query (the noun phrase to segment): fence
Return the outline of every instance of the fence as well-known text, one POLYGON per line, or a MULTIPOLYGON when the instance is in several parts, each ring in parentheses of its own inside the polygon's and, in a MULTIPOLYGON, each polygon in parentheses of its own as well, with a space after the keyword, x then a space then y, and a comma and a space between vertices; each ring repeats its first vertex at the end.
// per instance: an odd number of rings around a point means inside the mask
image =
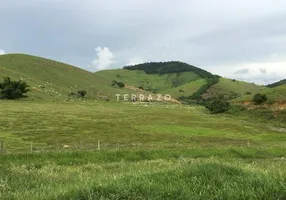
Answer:
MULTIPOLYGON (((18 153, 20 152, 24 153, 31 152, 44 152, 67 151, 87 151, 122 150, 136 150, 145 149, 143 150, 151 149, 155 150, 156 149, 187 149, 191 148, 191 149, 199 147, 200 148, 208 148, 217 147, 218 144, 213 143, 203 144, 197 144, 189 142, 184 141, 175 141, 172 143, 151 143, 131 142, 133 143, 127 142, 111 142, 99 140, 91 143, 87 141, 80 141, 76 143, 70 144, 55 143, 54 145, 43 145, 31 142, 28 142, 23 145, 16 145, 12 143, 5 143, 5 139, 0 142, 1 147, 0 154, 18 153)), ((248 140, 244 143, 234 145, 234 147, 248 147, 253 146, 248 140)))

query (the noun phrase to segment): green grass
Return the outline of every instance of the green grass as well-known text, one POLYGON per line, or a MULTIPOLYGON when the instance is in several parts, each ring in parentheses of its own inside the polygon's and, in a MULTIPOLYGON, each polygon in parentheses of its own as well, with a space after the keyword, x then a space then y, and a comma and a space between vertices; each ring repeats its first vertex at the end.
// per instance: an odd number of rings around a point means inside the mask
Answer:
MULTIPOLYGON (((61 100, 65 101, 70 92, 76 92, 79 90, 86 90, 88 94, 86 98, 100 100, 102 96, 107 96, 111 100, 116 100, 115 94, 131 94, 140 92, 127 88, 119 88, 111 86, 112 80, 122 81, 126 84, 137 88, 141 86, 146 90, 153 92, 156 88, 157 92, 163 94, 169 94, 174 98, 185 97, 190 96, 198 90, 198 89, 207 82, 194 72, 188 72, 165 74, 161 75, 157 74, 147 74, 143 71, 137 70, 129 70, 121 69, 100 71, 95 74, 70 65, 47 59, 29 55, 19 54, 8 54, 0 56, 0 73, 2 77, 8 76, 15 80, 25 80, 31 87, 31 91, 28 95, 28 100, 34 100, 49 99, 55 101, 61 100)), ((286 88, 283 85, 275 88, 270 88, 259 86, 249 83, 238 81, 234 81, 225 78, 221 78, 219 83, 210 88, 203 96, 205 98, 222 95, 230 99, 234 99, 237 101, 247 101, 251 100, 254 94, 259 93, 267 94, 269 97, 269 102, 285 102, 286 98, 285 92, 286 88), (245 95, 248 91, 252 94, 245 95)), ((145 92, 146 96, 151 93, 145 92)))
POLYGON ((0 177, 0 198, 9 200, 44 199, 276 199, 286 199, 286 179, 285 160, 278 159, 236 158, 223 159, 218 157, 206 157, 196 158, 196 154, 192 151, 140 151, 93 152, 54 153, 40 154, 32 154, 1 156, 0 177))
POLYGON ((58 102, 40 102, 18 101, 2 101, 0 105, 0 120, 1 124, 0 133, 0 139, 4 140, 7 152, 20 152, 29 150, 32 142, 35 149, 47 148, 48 149, 58 148, 62 149, 64 145, 68 145, 72 148, 78 148, 81 146, 88 146, 95 149, 99 140, 103 149, 115 149, 119 147, 125 149, 134 149, 141 148, 145 149, 168 148, 172 148, 178 144, 182 148, 187 148, 197 146, 219 146, 223 145, 228 146, 246 146, 248 142, 255 146, 260 147, 281 146, 285 145, 286 135, 278 131, 273 131, 270 124, 260 123, 256 121, 251 122, 247 118, 243 120, 238 120, 229 115, 210 115, 203 107, 150 103, 152 104, 113 103, 109 102, 103 103, 89 101, 83 102, 67 102, 59 104, 58 102), (269 136, 272 141, 263 141, 264 136, 269 136))
MULTIPOLYGON (((139 71, 115 70, 104 71, 93 74, 77 68, 42 58, 24 55, 1 55, 0 60, 0 72, 2 76, 9 76, 14 79, 23 79, 31 85, 32 91, 27 98, 16 101, 0 100, 0 146, 3 140, 4 147, 0 151, 0 200, 79 199, 227 199, 286 199, 286 171, 285 166, 286 148, 285 111, 270 110, 264 107, 254 110, 233 106, 231 110, 225 114, 211 115, 204 107, 193 105, 189 106, 160 103, 116 102, 95 101, 99 95, 107 95, 113 101, 117 93, 137 93, 138 91, 111 87, 111 81, 115 79, 134 86, 140 84, 150 84, 173 96, 188 96, 197 90, 205 81, 192 72, 164 75, 147 75, 139 71), (68 91, 84 89, 88 91, 88 97, 79 101, 65 101, 68 91), (180 86, 174 87, 172 83, 179 79, 180 86), (45 89, 39 86, 45 85, 45 89)), ((222 79, 211 91, 214 95, 228 93, 234 90, 240 95, 249 90, 254 93, 262 90, 270 96, 280 93, 279 99, 283 97, 283 85, 273 89, 260 87, 246 83, 222 79)))
POLYGON ((227 99, 233 99, 240 98, 244 97, 245 100, 250 100, 254 94, 260 93, 264 91, 270 89, 262 86, 258 86, 254 84, 246 82, 240 81, 235 81, 228 79, 224 78, 220 78, 219 83, 216 84, 209 89, 208 92, 203 95, 205 99, 206 98, 213 96, 217 96, 222 95, 227 99), (246 92, 250 92, 252 94, 247 95, 246 92))
POLYGON ((146 90, 151 90, 152 92, 155 88, 157 92, 164 94, 170 94, 174 98, 178 98, 184 95, 189 96, 198 90, 202 85, 206 83, 206 80, 201 78, 193 72, 188 72, 165 74, 161 75, 157 74, 147 74, 141 70, 134 70, 118 69, 116 70, 105 70, 97 72, 96 75, 100 76, 106 79, 108 79, 120 81, 128 85, 136 87, 142 87, 146 90), (185 90, 181 93, 180 90, 185 90))
POLYGON ((107 78, 103 78, 92 73, 70 65, 39 57, 21 54, 7 54, 0 56, 0 78, 8 76, 12 78, 12 80, 25 80, 31 87, 31 92, 28 93, 28 100, 41 100, 48 99, 54 101, 64 101, 67 99, 69 92, 76 92, 80 90, 87 90, 87 99, 96 99, 100 100, 100 96, 108 96, 110 100, 116 100, 115 94, 130 94, 134 92, 127 89, 122 89, 111 87, 112 79, 107 78))
POLYGON ((284 129, 273 129, 274 123, 267 124, 261 121, 241 116, 234 118, 233 114, 211 115, 202 107, 152 103, 148 104, 142 104, 86 101, 82 102, 39 102, 37 101, 1 101, 0 108, 0 140, 4 142, 4 153, 0 154, 0 199, 29 199, 33 200, 48 199, 284 199, 286 194, 285 186, 286 182, 285 165, 286 137, 284 129), (99 139, 101 147, 99 152, 97 148, 99 139), (70 145, 66 149, 63 145, 70 145))

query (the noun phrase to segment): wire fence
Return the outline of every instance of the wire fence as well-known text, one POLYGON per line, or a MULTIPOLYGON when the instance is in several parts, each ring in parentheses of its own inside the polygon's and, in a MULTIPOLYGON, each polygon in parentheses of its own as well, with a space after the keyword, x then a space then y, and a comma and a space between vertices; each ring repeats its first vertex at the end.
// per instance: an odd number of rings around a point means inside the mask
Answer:
MULTIPOLYGON (((22 144, 17 144, 9 142, 5 142, 3 139, 0 143, 0 154, 18 153, 39 152, 48 152, 71 151, 95 151, 118 150, 146 150, 151 149, 149 150, 170 149, 183 149, 206 148, 214 148, 220 146, 221 148, 221 144, 211 143, 199 144, 183 141, 175 141, 171 143, 153 143, 131 142, 110 142, 99 140, 95 142, 80 141, 72 144, 55 143, 52 145, 45 145, 37 143, 29 142, 22 144)), ((238 144, 229 144, 225 146, 242 147, 253 147, 257 145, 251 143, 248 139, 242 143, 238 144)))

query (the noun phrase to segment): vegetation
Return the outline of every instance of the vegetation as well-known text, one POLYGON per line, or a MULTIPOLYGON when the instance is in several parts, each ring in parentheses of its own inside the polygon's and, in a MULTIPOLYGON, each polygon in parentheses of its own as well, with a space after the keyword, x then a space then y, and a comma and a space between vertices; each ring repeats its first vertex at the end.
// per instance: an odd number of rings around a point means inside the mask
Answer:
POLYGON ((254 100, 255 104, 259 104, 258 105, 263 103, 267 101, 267 96, 263 94, 255 94, 253 98, 253 102, 254 100))
POLYGON ((230 106, 229 102, 219 99, 215 98, 216 99, 213 99, 206 103, 206 106, 205 106, 210 112, 214 114, 218 113, 222 113, 228 111, 230 107, 230 106))
POLYGON ((123 88, 125 87, 125 84, 123 82, 119 82, 114 80, 112 82, 112 86, 113 86, 117 85, 118 87, 123 88))
POLYGON ((279 81, 275 83, 267 85, 266 87, 272 88, 283 85, 286 85, 286 79, 279 81))
POLYGON ((38 154, 27 154, 8 156, 1 156, 0 191, 0 199, 30 200, 53 199, 73 200, 82 199, 164 199, 172 200, 177 199, 251 199, 265 199, 274 200, 286 198, 285 183, 286 172, 285 167, 285 161, 281 160, 248 158, 239 158, 239 154, 244 155, 251 155, 251 149, 247 152, 240 150, 232 149, 233 154, 237 153, 238 158, 232 158, 224 159, 216 157, 207 157, 195 158, 199 155, 196 150, 166 151, 124 151, 102 152, 70 152, 38 154))
POLYGON ((31 90, 28 89, 29 86, 26 82, 22 81, 13 81, 9 78, 11 77, 4 77, 4 81, 1 83, 0 84, 0 98, 7 99, 18 99, 26 96, 24 95, 31 90))
POLYGON ((70 97, 77 97, 82 98, 86 96, 87 94, 88 93, 84 90, 80 90, 76 92, 71 92, 67 95, 70 97))
POLYGON ((78 94, 78 96, 83 97, 85 97, 87 93, 85 90, 81 90, 77 92, 78 94))
POLYGON ((153 62, 135 65, 133 66, 125 66, 124 69, 131 70, 143 70, 148 74, 166 74, 175 73, 186 72, 190 71, 195 73, 199 75, 200 77, 205 78, 211 78, 213 75, 211 73, 194 66, 181 62, 176 61, 172 61, 170 62, 153 62))
POLYGON ((110 83, 113 79, 116 80, 116 73, 115 71, 114 78, 110 76, 105 77, 98 73, 95 74, 76 67, 59 62, 39 57, 21 54, 7 54, 0 56, 0 76, 9 77, 13 80, 21 80, 28 83, 31 91, 25 100, 42 101, 66 101, 67 96, 71 91, 77 94, 77 90, 84 90, 87 92, 86 99, 96 99, 100 100, 100 96, 107 96, 111 101, 116 99, 115 94, 119 93, 126 94, 133 94, 132 90, 123 87, 119 92, 117 88, 111 86, 110 83))
MULTIPOLYGON (((246 114, 226 113, 214 116, 206 113, 204 108, 199 106, 190 106, 155 104, 139 105, 116 103, 96 103, 89 101, 85 103, 67 102, 63 103, 53 102, 5 101, 0 104, 0 124, 0 141, 4 141, 4 154, 0 154, 0 199, 98 199, 102 198, 111 199, 126 199, 130 198, 153 199, 190 199, 194 198, 205 199, 231 198, 236 199, 285 199, 285 179, 286 175, 285 166, 285 143, 286 137, 281 130, 271 128, 273 122, 278 123, 272 119, 265 123, 252 116, 246 114), (101 151, 95 151, 98 147, 98 141, 101 141, 101 151)), ((281 122, 278 127, 286 124, 281 122)))
POLYGON ((194 100, 200 100, 202 99, 202 95, 207 92, 207 90, 211 88, 211 87, 219 82, 219 76, 214 76, 211 78, 207 79, 207 83, 197 90, 190 98, 194 100))
POLYGON ((30 97, 17 101, 1 101, 0 106, 0 199, 29 199, 33 200, 50 199, 227 199, 286 199, 286 171, 285 166, 286 112, 282 104, 269 109, 269 105, 254 106, 250 104, 248 107, 238 103, 230 105, 224 101, 225 97, 243 101, 253 98, 250 94, 265 93, 272 103, 285 97, 285 85, 268 88, 244 82, 210 76, 199 70, 182 72, 183 67, 179 69, 161 68, 159 63, 156 70, 147 67, 148 74, 142 69, 105 70, 94 74, 65 64, 37 57, 22 55, 2 55, 0 59, 0 74, 18 80, 22 77, 31 87, 30 97), (148 90, 178 97, 184 95, 190 100, 190 96, 197 92, 197 99, 212 99, 207 106, 191 105, 151 102, 142 103, 134 102, 101 101, 115 94, 150 93, 134 89, 111 87, 111 79, 116 86, 118 82, 131 86, 140 86, 148 90), (88 96, 82 100, 66 101, 66 96, 71 90, 71 96, 88 96), (210 115, 208 109, 221 115, 210 115))

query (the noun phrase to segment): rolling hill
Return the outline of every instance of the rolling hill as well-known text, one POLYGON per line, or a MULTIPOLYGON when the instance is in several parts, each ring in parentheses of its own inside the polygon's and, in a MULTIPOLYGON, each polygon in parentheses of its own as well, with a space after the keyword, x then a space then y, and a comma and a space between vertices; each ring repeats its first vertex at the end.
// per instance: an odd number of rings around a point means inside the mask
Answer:
POLYGON ((69 93, 81 90, 87 90, 87 99, 102 99, 102 97, 106 97, 111 100, 116 100, 116 94, 136 94, 143 93, 147 96, 150 94, 170 94, 174 99, 189 100, 195 100, 206 99, 214 97, 223 97, 228 100, 239 101, 250 101, 254 94, 261 93, 265 94, 269 96, 269 101, 286 101, 286 87, 284 83, 285 80, 266 87, 260 86, 254 84, 220 77, 197 67, 184 63, 175 61, 169 62, 146 63, 132 66, 126 66, 122 69, 105 70, 92 73, 70 65, 44 58, 22 54, 8 54, 0 56, 0 77, 10 76, 13 80, 25 80, 31 87, 31 91, 28 95, 28 99, 41 99, 66 100, 69 93), (113 80, 123 82, 127 87, 121 88, 110 86, 113 80))
POLYGON ((107 79, 114 79, 125 83, 148 91, 161 93, 164 94, 168 94, 177 99, 188 100, 192 99, 195 100, 199 100, 198 96, 204 99, 215 97, 222 97, 227 100, 240 101, 251 101, 254 95, 254 94, 261 93, 269 95, 271 101, 275 100, 282 101, 286 100, 286 95, 282 93, 285 91, 283 87, 274 89, 262 86, 254 85, 256 84, 241 81, 224 78, 215 75, 194 66, 179 62, 162 62, 156 63, 148 63, 131 66, 126 66, 122 69, 97 71, 95 75, 99 75, 107 79), (277 99, 275 90, 280 94, 277 99))
POLYGON ((102 76, 92 73, 76 67, 59 62, 39 57, 22 54, 7 54, 0 56, 0 77, 5 77, 9 76, 13 80, 22 80, 28 83, 30 86, 31 91, 28 95, 28 99, 32 100, 43 99, 66 100, 70 92, 76 92, 79 90, 86 90, 88 94, 86 98, 95 99, 102 99, 100 98, 106 96, 110 99, 116 99, 115 94, 128 94, 134 92, 131 89, 111 87, 111 80, 102 76))

